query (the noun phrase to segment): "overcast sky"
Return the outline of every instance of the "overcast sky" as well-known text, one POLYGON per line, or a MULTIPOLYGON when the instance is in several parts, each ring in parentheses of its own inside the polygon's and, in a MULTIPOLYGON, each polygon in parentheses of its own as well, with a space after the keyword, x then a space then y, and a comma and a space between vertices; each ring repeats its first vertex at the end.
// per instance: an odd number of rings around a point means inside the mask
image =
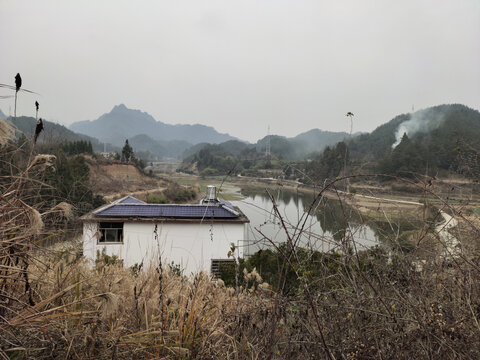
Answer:
MULTIPOLYGON (((354 113, 354 131, 369 131, 399 114, 443 103, 461 103, 478 110, 480 106, 480 0, 391 0, 366 1, 316 0, 202 0, 138 1, 0 0, 0 83, 14 84, 14 76, 18 71, 22 75, 24 87, 42 95, 19 94, 17 114, 35 116, 33 101, 39 99, 41 117, 67 125, 75 121, 95 119, 118 104, 148 112, 158 120, 168 123, 201 123, 246 140, 254 141, 266 135, 268 124, 273 134, 292 136, 312 128, 335 131, 349 131, 349 123, 345 115, 349 110, 354 113)), ((0 107, 7 115, 14 106, 13 99, 0 99, 0 107)))

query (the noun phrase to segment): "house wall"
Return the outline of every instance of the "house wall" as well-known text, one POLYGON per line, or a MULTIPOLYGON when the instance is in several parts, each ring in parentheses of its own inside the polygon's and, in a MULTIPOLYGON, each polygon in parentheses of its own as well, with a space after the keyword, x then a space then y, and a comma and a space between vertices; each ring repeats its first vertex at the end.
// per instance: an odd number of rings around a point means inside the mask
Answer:
POLYGON ((232 243, 237 245, 236 256, 243 257, 243 248, 245 236, 245 224, 239 223, 157 223, 157 240, 155 236, 155 223, 130 223, 124 222, 123 244, 98 244, 95 234, 98 228, 96 223, 85 223, 83 236, 84 244, 84 256, 93 263, 96 259, 97 251, 102 252, 105 248, 105 253, 110 256, 115 255, 124 260, 124 266, 129 267, 143 262, 144 267, 158 264, 159 254, 164 264, 170 264, 172 261, 183 269, 185 274, 201 271, 210 272, 211 259, 226 259, 232 243))

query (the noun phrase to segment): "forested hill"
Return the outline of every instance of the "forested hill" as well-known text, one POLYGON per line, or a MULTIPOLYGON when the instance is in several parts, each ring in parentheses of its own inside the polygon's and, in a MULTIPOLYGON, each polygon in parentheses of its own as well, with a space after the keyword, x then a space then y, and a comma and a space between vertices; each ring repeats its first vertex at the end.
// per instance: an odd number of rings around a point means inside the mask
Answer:
POLYGON ((198 144, 185 151, 183 155, 184 159, 181 170, 186 171, 197 171, 201 173, 216 174, 225 174, 233 169, 237 172, 245 172, 265 166, 272 168, 272 166, 280 166, 280 160, 292 161, 303 160, 309 153, 316 152, 320 152, 326 147, 334 144, 348 136, 346 133, 338 133, 323 131, 318 129, 314 129, 292 138, 288 138, 276 135, 270 135, 261 139, 255 144, 249 144, 236 140, 232 140, 219 144, 208 144, 204 143, 198 144), (268 141, 270 146, 270 152, 271 156, 266 156, 266 150, 268 141), (273 162, 265 160, 270 158, 273 162))
MULTIPOLYGON (((94 149, 100 152, 103 148, 103 145, 96 139, 82 134, 78 134, 61 125, 49 121, 43 120, 44 128, 38 139, 38 143, 58 143, 68 141, 78 141, 83 140, 91 142, 94 149)), ((17 129, 17 136, 24 134, 27 138, 32 137, 35 131, 36 123, 36 118, 22 116, 15 119, 9 117, 8 121, 17 129)))
POLYGON ((290 139, 297 150, 298 153, 308 154, 309 153, 323 150, 326 146, 330 146, 342 141, 350 136, 345 132, 337 132, 325 131, 318 129, 312 129, 312 130, 302 133, 290 139))
POLYGON ((325 131, 318 129, 313 129, 291 138, 283 137, 284 136, 271 135, 258 140, 255 146, 258 152, 265 152, 267 145, 268 137, 270 140, 270 150, 276 157, 287 160, 297 160, 302 159, 309 153, 322 151, 325 147, 333 145, 343 140, 348 137, 348 134, 344 132, 335 132, 325 131))
POLYGON ((441 105, 429 108, 412 113, 399 115, 390 121, 378 127, 372 132, 368 134, 363 134, 353 139, 349 144, 351 156, 356 159, 372 160, 382 158, 393 150, 394 144, 401 139, 404 133, 412 140, 425 142, 437 146, 443 146, 455 139, 462 139, 466 141, 477 141, 480 134, 480 114, 478 111, 459 104, 441 105))
POLYGON ((301 160, 309 153, 322 151, 325 147, 333 145, 349 136, 343 132, 334 132, 324 131, 317 129, 314 129, 291 138, 275 135, 270 135, 258 140, 256 144, 249 144, 236 140, 232 140, 213 146, 206 143, 200 143, 190 148, 183 153, 183 157, 188 161, 193 159, 186 159, 203 149, 215 156, 231 156, 239 158, 249 158, 249 159, 262 157, 266 151, 268 140, 270 143, 270 153, 276 158, 286 160, 301 160))
POLYGON ((387 123, 379 127, 371 133, 358 136, 348 143, 352 160, 366 162, 373 162, 380 165, 380 170, 390 173, 415 172, 425 172, 427 167, 432 171, 443 170, 455 170, 461 165, 458 158, 462 151, 469 149, 480 149, 480 115, 478 111, 459 104, 441 105, 429 108, 409 114, 403 114, 396 117, 387 123))

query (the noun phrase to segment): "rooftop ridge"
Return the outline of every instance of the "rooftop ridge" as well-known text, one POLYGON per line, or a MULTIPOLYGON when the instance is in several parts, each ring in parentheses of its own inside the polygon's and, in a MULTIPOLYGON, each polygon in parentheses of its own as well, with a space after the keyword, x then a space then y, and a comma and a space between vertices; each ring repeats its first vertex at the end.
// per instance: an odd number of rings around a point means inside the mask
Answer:
POLYGON ((109 206, 101 208, 94 212, 94 215, 98 217, 133 217, 137 216, 154 218, 158 217, 173 218, 204 218, 208 219, 213 218, 238 218, 242 216, 240 212, 226 206, 219 204, 154 204, 122 203, 116 203, 109 206))
MULTIPOLYGON (((240 215, 234 208, 232 204, 228 202, 225 201, 217 203, 195 204, 156 204, 141 202, 143 203, 132 203, 116 202, 111 204, 111 206, 143 206, 172 207, 181 206, 186 207, 184 206, 193 207, 214 207, 221 208, 238 216, 240 215)), ((93 213, 100 212, 97 211, 93 213)), ((104 210, 106 209, 101 209, 104 210)))

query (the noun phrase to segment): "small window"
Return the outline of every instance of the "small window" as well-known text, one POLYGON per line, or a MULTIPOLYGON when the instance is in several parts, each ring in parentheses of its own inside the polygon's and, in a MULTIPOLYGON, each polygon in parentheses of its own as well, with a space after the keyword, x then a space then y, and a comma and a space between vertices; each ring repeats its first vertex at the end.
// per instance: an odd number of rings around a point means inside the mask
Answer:
POLYGON ((101 235, 98 241, 100 243, 123 243, 123 223, 109 222, 100 222, 99 231, 101 235))
POLYGON ((227 275, 231 273, 235 274, 235 260, 233 259, 211 259, 211 275, 218 279, 222 278, 222 275, 227 275))

